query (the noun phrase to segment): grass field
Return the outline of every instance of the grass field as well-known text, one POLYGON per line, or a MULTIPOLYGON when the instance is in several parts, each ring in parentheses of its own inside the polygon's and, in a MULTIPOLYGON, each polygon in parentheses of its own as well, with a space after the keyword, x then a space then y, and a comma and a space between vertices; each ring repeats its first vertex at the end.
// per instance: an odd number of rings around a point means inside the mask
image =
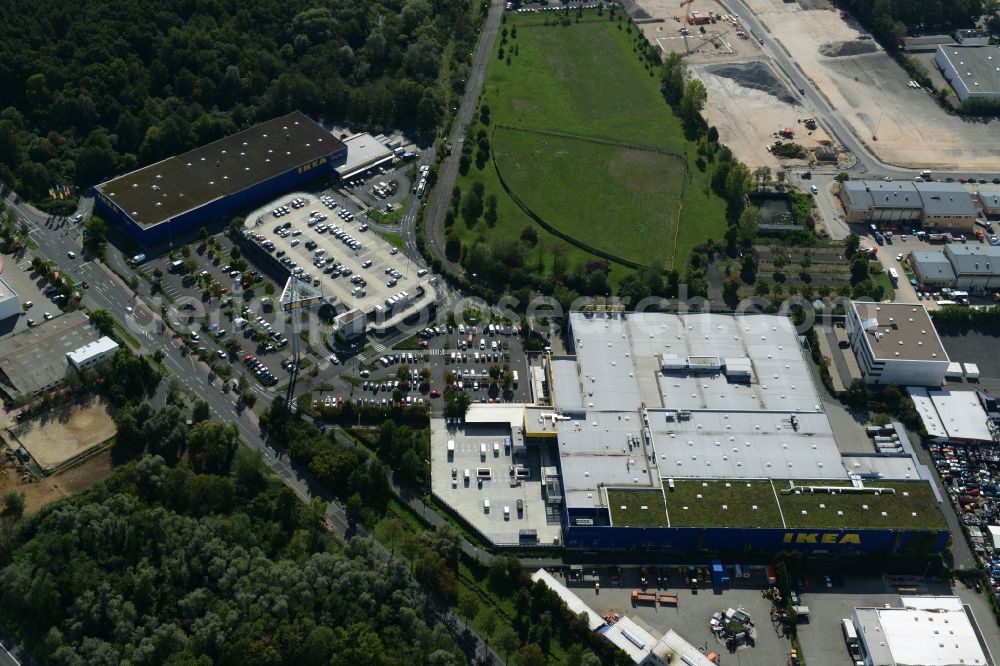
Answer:
POLYGON ((675 480, 674 490, 665 491, 671 527, 735 527, 782 528, 782 522, 770 483, 766 481, 743 481, 735 480, 675 480))
MULTIPOLYGON (((498 130, 493 148, 501 163, 521 165, 526 173, 516 173, 519 195, 546 216, 554 208, 563 214, 553 225, 567 224, 585 236, 600 231, 601 248, 641 262, 655 256, 667 267, 684 267, 692 248, 710 237, 721 238, 726 227, 724 202, 710 191, 709 176, 695 167, 695 146, 684 139, 681 125, 659 93, 660 70, 646 67, 635 50, 636 32, 589 11, 581 22, 566 26, 546 25, 547 15, 509 16, 507 30, 517 27, 517 37, 509 37, 504 48, 510 59, 494 58, 488 68, 481 103, 490 107, 490 125, 499 123, 529 130, 564 132, 686 154, 687 166, 679 160, 650 159, 646 153, 569 140, 550 141, 551 154, 539 157, 541 136, 498 130), (692 178, 679 196, 677 186, 685 165, 692 178)), ((498 222, 490 228, 482 221, 468 228, 460 219, 452 228, 466 245, 495 238, 518 238, 524 226, 534 226, 540 240, 525 262, 543 274, 551 272, 554 256, 561 253, 570 266, 593 256, 542 230, 503 192, 491 160, 480 168, 474 163, 458 182, 464 193, 478 180, 497 198, 498 222)), ((628 271, 618 266, 610 275, 613 283, 628 271)), ((515 175, 510 168, 502 167, 509 182, 515 175)), ((475 122, 473 134, 484 126, 475 122)))
POLYGON ((494 135, 494 150, 497 168, 515 194, 531 209, 555 228, 599 250, 647 264, 660 256, 664 248, 672 247, 676 239, 685 166, 684 160, 674 155, 572 138, 499 128, 494 135))
MULTIPOLYGON (((877 481, 865 486, 893 488, 897 491, 894 495, 840 495, 818 494, 779 495, 786 523, 789 528, 809 527, 871 528, 900 529, 946 529, 945 520, 928 483, 916 481, 877 481)), ((832 483, 828 481, 796 481, 796 484, 835 485, 850 485, 846 483, 832 483)), ((787 483, 775 481, 775 489, 788 488, 787 483)))
POLYGON ((613 526, 652 527, 661 527, 667 524, 662 492, 658 490, 608 490, 608 500, 613 526))

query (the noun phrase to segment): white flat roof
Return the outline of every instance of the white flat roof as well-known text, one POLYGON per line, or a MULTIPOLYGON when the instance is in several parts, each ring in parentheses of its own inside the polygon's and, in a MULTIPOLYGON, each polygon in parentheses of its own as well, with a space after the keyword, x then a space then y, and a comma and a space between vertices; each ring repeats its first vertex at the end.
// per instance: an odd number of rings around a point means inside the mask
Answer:
POLYGON ((636 412, 587 412, 587 414, 556 422, 563 489, 568 506, 591 508, 604 505, 599 490, 600 485, 644 488, 660 488, 660 476, 656 467, 649 464, 649 453, 641 443, 642 422, 636 412), (634 443, 629 447, 629 435, 634 443))
POLYGON ((691 411, 687 420, 678 420, 670 410, 649 410, 648 415, 659 474, 666 477, 715 478, 789 478, 844 479, 848 477, 828 419, 824 413, 800 414, 781 412, 691 411))
POLYGON ((921 389, 917 387, 908 387, 908 391, 922 419, 926 432, 932 437, 945 437, 956 440, 994 441, 988 425, 988 417, 975 391, 959 390, 954 391, 944 390, 940 391, 921 389))
POLYGON ((575 410, 584 408, 584 401, 577 369, 575 357, 556 357, 551 360, 550 365, 553 385, 550 389, 554 404, 557 408, 575 410))
MULTIPOLYGON (((578 384, 582 385, 584 406, 604 410, 636 409, 641 402, 650 408, 664 406, 676 409, 709 409, 819 411, 821 401, 792 322, 786 317, 775 315, 743 315, 636 313, 625 317, 575 312, 570 315, 572 332, 579 369, 578 384), (681 357, 713 357, 740 359, 743 367, 749 364, 753 375, 752 382, 730 381, 722 371, 661 371, 661 358, 666 355, 681 357)), ((567 370, 559 368, 559 378, 567 370)), ((558 398, 562 389, 555 387, 558 398)))
POLYGON ((524 422, 524 410, 528 405, 521 403, 491 404, 473 403, 469 407, 464 419, 468 423, 473 424, 478 423, 487 424, 508 423, 512 429, 520 429, 524 422))
POLYGON ((531 581, 536 582, 541 580, 560 597, 574 614, 586 613, 589 628, 593 631, 607 623, 573 592, 544 569, 540 569, 531 575, 531 581))
POLYGON ((866 644, 879 664, 936 666, 975 665, 985 666, 989 662, 960 598, 930 596, 925 597, 900 597, 901 606, 892 608, 860 608, 856 610, 866 644))
POLYGON ((89 343, 72 351, 67 353, 67 356, 74 365, 79 365, 96 356, 116 350, 119 346, 116 342, 107 336, 103 336, 97 340, 89 343))
POLYGON ((357 171, 390 159, 393 155, 392 151, 373 136, 366 133, 360 133, 343 140, 347 148, 346 162, 334 170, 342 177, 352 175, 357 171))

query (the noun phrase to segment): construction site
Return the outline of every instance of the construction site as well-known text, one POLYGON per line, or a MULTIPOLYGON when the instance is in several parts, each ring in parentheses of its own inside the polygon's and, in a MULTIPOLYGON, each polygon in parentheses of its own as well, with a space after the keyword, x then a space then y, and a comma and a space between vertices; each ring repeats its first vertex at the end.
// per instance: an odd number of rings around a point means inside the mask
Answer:
POLYGON ((800 95, 772 65, 761 49, 757 36, 744 26, 742 19, 717 0, 637 0, 636 23, 651 42, 659 46, 663 54, 680 53, 688 65, 692 75, 703 82, 709 95, 703 113, 708 123, 718 129, 725 142, 738 158, 754 167, 766 166, 776 171, 789 166, 805 166, 818 162, 836 162, 841 156, 819 119, 812 117, 799 101, 800 95))
POLYGON ((664 54, 679 52, 686 58, 704 62, 726 60, 735 56, 745 57, 759 50, 752 44, 749 36, 743 29, 738 17, 724 12, 716 0, 677 0, 640 0, 637 4, 641 8, 636 17, 636 22, 650 41, 660 47, 664 54))

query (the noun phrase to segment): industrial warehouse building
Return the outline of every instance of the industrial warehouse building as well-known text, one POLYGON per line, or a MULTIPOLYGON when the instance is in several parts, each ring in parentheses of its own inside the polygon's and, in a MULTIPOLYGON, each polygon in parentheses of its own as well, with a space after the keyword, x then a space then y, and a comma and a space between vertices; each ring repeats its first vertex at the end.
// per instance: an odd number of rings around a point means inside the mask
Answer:
POLYGON ((866 180, 842 182, 839 192, 839 198, 844 208, 846 221, 850 223, 871 222, 885 226, 899 226, 910 225, 916 222, 925 228, 932 228, 955 233, 972 233, 977 212, 972 196, 961 184, 952 183, 866 180))
POLYGON ((340 180, 346 181, 368 170, 380 167, 389 167, 393 161, 394 153, 387 144, 388 140, 382 141, 368 133, 359 133, 344 139, 344 143, 347 147, 347 157, 344 163, 335 167, 335 172, 340 180))
POLYGON ((99 340, 101 336, 92 325, 84 311, 71 311, 42 322, 31 328, 16 333, 4 339, 4 343, 0 350, 0 391, 12 399, 18 396, 29 396, 38 395, 62 384, 68 369, 68 354, 99 340))
MULTIPOLYGON (((911 453, 841 453, 799 336, 789 318, 775 315, 629 313, 596 310, 569 314, 569 355, 547 358, 542 406, 477 405, 461 424, 432 425, 432 491, 491 540, 506 527, 518 543, 518 527, 528 527, 520 517, 500 520, 499 504, 506 502, 508 470, 537 457, 541 464, 524 475, 531 484, 524 515, 562 526, 562 546, 579 550, 731 551, 760 552, 795 550, 819 553, 904 553, 917 548, 937 553, 950 540, 926 466, 916 465, 911 453), (468 466, 474 482, 461 484, 451 469, 468 466)), ((540 528, 538 544, 551 544, 540 528)), ((511 473, 511 485, 521 477, 511 473)))
POLYGON ((914 272, 916 278, 920 284, 930 287, 946 287, 953 286, 957 280, 952 266, 943 252, 916 251, 911 254, 908 259, 910 265, 914 272))
POLYGON ((922 304, 902 303, 879 303, 852 301, 846 319, 848 337, 864 379, 871 384, 894 384, 938 387, 944 383, 950 361, 926 309, 922 304))
POLYGON ((1000 216, 1000 189, 980 189, 977 193, 977 197, 984 214, 988 216, 1000 216))
POLYGON ((920 387, 907 387, 907 391, 921 419, 925 431, 930 439, 938 443, 973 444, 1000 444, 1000 426, 986 409, 992 399, 985 394, 977 391, 961 390, 930 390, 920 387))
POLYGON ((951 243, 940 252, 915 252, 908 260, 918 280, 930 286, 945 286, 968 290, 987 290, 1000 289, 1000 247, 976 243, 951 243))
POLYGON ((332 169, 346 159, 347 147, 319 125, 299 112, 294 112, 216 141, 179 156, 175 156, 95 186, 97 208, 108 220, 118 222, 142 247, 168 242, 175 236, 190 232, 215 220, 274 197, 314 178, 332 174, 332 169))
POLYGON ((946 80, 951 84, 960 100, 964 101, 969 99, 1000 100, 1000 48, 992 46, 964 44, 938 45, 935 57, 935 63, 946 80))
POLYGON ((988 666, 994 663, 971 608, 956 596, 900 596, 896 605, 886 604, 880 607, 854 608, 852 619, 858 638, 860 650, 866 666, 906 666, 916 664, 924 666, 988 666))
POLYGON ((0 278, 0 320, 21 314, 21 306, 19 296, 5 281, 0 278))

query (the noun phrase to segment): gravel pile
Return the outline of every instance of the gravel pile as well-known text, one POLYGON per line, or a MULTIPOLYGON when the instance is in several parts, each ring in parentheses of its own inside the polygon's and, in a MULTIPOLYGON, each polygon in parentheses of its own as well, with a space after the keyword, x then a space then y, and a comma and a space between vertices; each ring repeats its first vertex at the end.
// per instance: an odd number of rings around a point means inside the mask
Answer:
POLYGON ((876 52, 877 48, 876 44, 870 40, 854 40, 850 41, 833 42, 824 44, 819 47, 820 54, 829 57, 839 57, 860 55, 872 53, 876 52))
POLYGON ((768 65, 760 61, 746 63, 728 64, 709 67, 705 69, 711 74, 732 80, 742 87, 758 90, 769 94, 786 103, 793 104, 797 103, 787 88, 775 75, 768 65))

